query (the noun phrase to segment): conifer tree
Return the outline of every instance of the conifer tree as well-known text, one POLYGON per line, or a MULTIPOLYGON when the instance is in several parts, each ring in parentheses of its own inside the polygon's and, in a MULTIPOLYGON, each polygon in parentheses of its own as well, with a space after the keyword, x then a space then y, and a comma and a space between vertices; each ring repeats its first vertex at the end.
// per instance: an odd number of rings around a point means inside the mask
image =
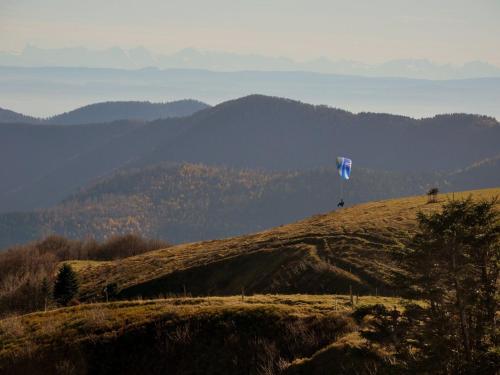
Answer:
MULTIPOLYGON (((487 373, 494 368, 494 363, 500 359, 491 349, 499 344, 495 324, 495 315, 498 308, 498 281, 500 261, 500 214, 496 206, 497 201, 474 201, 470 198, 463 200, 451 201, 444 205, 443 211, 427 215, 422 213, 418 214, 419 230, 403 257, 408 273, 409 283, 413 285, 418 298, 425 300, 429 305, 424 322, 420 327, 425 331, 420 333, 423 354, 429 354, 427 359, 431 359, 430 352, 439 352, 442 359, 448 357, 450 362, 446 365, 454 372, 480 372, 487 373)), ((433 359, 430 363, 437 363, 433 359)))
POLYGON ((70 265, 65 263, 60 268, 55 281, 53 294, 55 299, 60 305, 67 306, 72 299, 78 294, 79 284, 75 273, 70 265))
POLYGON ((373 317, 370 329, 361 333, 364 338, 392 347, 397 359, 398 373, 457 374, 498 374, 500 355, 498 349, 500 342, 495 318, 498 307, 498 292, 500 261, 500 214, 496 201, 474 201, 470 198, 465 200, 450 201, 443 206, 442 212, 418 215, 418 230, 407 248, 399 253, 401 265, 405 270, 399 281, 407 286, 411 292, 410 296, 425 302, 424 306, 416 304, 406 306, 404 312, 391 311, 380 305, 356 312, 358 320, 369 314, 373 317))

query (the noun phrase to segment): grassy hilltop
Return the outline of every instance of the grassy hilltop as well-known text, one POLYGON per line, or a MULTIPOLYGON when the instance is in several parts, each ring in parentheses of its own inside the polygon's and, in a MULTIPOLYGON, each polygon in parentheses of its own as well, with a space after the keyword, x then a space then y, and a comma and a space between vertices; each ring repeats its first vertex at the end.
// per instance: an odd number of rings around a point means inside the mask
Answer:
MULTIPOLYGON (((202 374, 241 373, 274 373, 278 371, 288 371, 292 374, 312 368, 319 359, 324 360, 326 350, 330 359, 344 357, 343 368, 347 372, 353 369, 361 370, 367 366, 379 366, 384 363, 384 353, 374 349, 368 349, 365 341, 357 334, 363 325, 353 319, 348 296, 266 295, 268 296, 234 297, 181 298, 158 300, 91 304, 0 320, 0 372, 10 374, 23 374, 66 373, 77 374, 113 372, 123 374, 146 373, 195 373, 202 374), (357 364, 356 357, 369 352, 369 357, 357 364)), ((403 299, 380 297, 360 297, 358 307, 380 302, 390 307, 403 308, 403 299)))
MULTIPOLYGON (((377 293, 391 295, 398 292, 393 278, 400 270, 391 255, 394 250, 403 247, 416 226, 416 215, 418 211, 429 212, 438 210, 452 195, 440 195, 438 203, 427 203, 427 197, 413 197, 368 203, 322 215, 314 216, 308 219, 255 234, 219 240, 183 244, 111 262, 94 262, 76 261, 71 263, 79 272, 82 284, 82 294, 84 298, 98 298, 106 283, 117 282, 121 297, 156 297, 162 295, 188 293, 194 295, 232 295, 241 293, 243 287, 247 293, 347 293, 351 285, 354 292, 366 295, 377 293)), ((500 188, 453 193, 454 198, 466 197, 471 194, 476 198, 489 198, 500 194, 500 188)))

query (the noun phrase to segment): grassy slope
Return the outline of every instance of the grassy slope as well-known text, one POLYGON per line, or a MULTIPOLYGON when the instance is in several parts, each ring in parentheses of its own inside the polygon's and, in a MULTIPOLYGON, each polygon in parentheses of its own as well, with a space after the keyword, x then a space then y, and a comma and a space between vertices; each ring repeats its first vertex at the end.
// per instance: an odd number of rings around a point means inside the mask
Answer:
MULTIPOLYGON (((171 299, 93 304, 84 305, 0 320, 0 372, 5 373, 97 373, 114 371, 114 373, 162 373, 167 369, 172 373, 262 373, 263 367, 281 365, 295 371, 305 364, 315 363, 316 357, 326 350, 330 352, 332 343, 342 352, 356 345, 363 345, 356 333, 359 328, 350 316, 351 309, 348 296, 259 295, 245 298, 235 297, 179 298, 171 299)), ((403 308, 404 301, 396 298, 380 297, 360 297, 358 306, 376 303, 403 308)))
MULTIPOLYGON (((393 250, 401 247, 415 228, 415 216, 418 211, 430 212, 438 209, 451 195, 440 196, 438 204, 427 204, 427 197, 414 197, 368 203, 323 215, 314 216, 306 220, 250 235, 219 240, 184 244, 113 262, 97 263, 73 262, 81 276, 83 297, 97 297, 106 283, 114 282, 118 284, 122 297, 155 296, 163 294, 187 292, 194 295, 237 295, 243 287, 249 293, 347 293, 351 284, 355 291, 364 294, 374 294, 376 287, 381 294, 393 293, 392 276, 400 271, 390 256, 393 250)), ((474 198, 490 198, 500 194, 500 188, 453 194, 456 199, 472 194, 474 198)))

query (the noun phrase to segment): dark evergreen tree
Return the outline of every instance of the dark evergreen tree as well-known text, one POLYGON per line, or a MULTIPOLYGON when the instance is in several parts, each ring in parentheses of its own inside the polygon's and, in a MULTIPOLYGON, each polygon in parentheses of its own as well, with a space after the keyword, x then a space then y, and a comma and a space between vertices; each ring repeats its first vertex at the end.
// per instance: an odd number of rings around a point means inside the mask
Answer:
POLYGON ((402 369, 411 373, 466 374, 495 374, 500 365, 500 356, 497 349, 500 344, 494 316, 498 308, 498 281, 500 261, 500 214, 496 205, 497 201, 474 201, 470 198, 465 200, 451 201, 444 205, 442 212, 418 215, 419 230, 407 248, 400 254, 403 267, 407 270, 402 279, 412 292, 411 296, 426 302, 426 307, 413 306, 401 314, 380 308, 369 312, 374 318, 371 329, 363 334, 367 338, 393 347, 402 369))
POLYGON ((68 305, 70 301, 74 299, 78 292, 79 286, 76 274, 70 265, 65 263, 61 267, 58 273, 54 284, 54 288, 53 292, 54 298, 59 304, 64 306, 68 305))

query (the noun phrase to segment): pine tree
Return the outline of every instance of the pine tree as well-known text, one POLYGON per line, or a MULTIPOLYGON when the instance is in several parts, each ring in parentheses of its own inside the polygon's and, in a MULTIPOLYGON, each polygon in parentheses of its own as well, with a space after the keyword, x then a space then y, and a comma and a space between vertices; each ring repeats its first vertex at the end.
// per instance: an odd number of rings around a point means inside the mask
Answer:
POLYGON ((59 270, 54 284, 54 288, 53 292, 54 298, 60 305, 67 306, 72 299, 78 294, 79 284, 75 273, 72 268, 69 264, 63 264, 59 270))
MULTIPOLYGON (((417 292, 417 297, 428 302, 429 308, 423 325, 422 340, 426 342, 424 348, 430 352, 439 352, 442 360, 448 355, 451 372, 464 372, 479 371, 487 374, 494 366, 487 369, 481 367, 499 360, 500 357, 493 358, 490 350, 499 344, 495 326, 495 314, 497 310, 498 284, 500 253, 500 214, 496 208, 497 200, 475 202, 470 198, 459 201, 451 201, 444 205, 442 212, 426 215, 422 213, 418 214, 419 230, 402 259, 407 266, 409 281, 417 292)), ((430 363, 438 364, 432 359, 430 363)))
POLYGON ((465 200, 451 201, 444 205, 442 212, 418 215, 418 230, 407 248, 399 253, 402 268, 406 269, 399 281, 411 290, 411 297, 427 302, 424 307, 417 304, 406 306, 404 312, 390 311, 383 306, 376 306, 356 312, 358 321, 368 314, 373 317, 370 329, 361 332, 362 336, 372 341, 391 346, 395 354, 397 373, 478 374, 498 374, 500 355, 497 349, 500 343, 495 318, 498 307, 498 281, 500 265, 500 213, 497 207, 497 200, 476 202, 470 198, 465 200))

